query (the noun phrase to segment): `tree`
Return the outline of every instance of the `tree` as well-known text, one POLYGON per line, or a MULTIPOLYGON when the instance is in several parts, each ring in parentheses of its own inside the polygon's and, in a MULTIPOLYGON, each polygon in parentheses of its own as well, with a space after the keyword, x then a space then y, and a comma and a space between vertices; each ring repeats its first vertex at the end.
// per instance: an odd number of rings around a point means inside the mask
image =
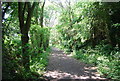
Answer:
POLYGON ((120 16, 119 16, 120 14, 119 10, 120 12, 120 2, 116 2, 114 3, 107 3, 105 4, 109 7, 109 11, 110 15, 109 13, 110 17, 110 23, 109 21, 110 25, 108 28, 109 30, 110 42, 113 47, 116 47, 117 44, 120 50, 120 16))
POLYGON ((45 0, 44 1, 41 7, 41 13, 40 22, 40 26, 43 27, 43 24, 44 12, 45 0))
POLYGON ((22 59, 23 65, 25 69, 26 70, 30 70, 29 64, 30 66, 29 59, 29 54, 28 49, 29 49, 27 44, 28 44, 29 39, 28 32, 30 28, 31 22, 31 18, 35 7, 37 3, 35 1, 33 4, 29 2, 21 3, 23 2, 18 2, 18 15, 20 28, 21 34, 22 48, 22 59), (24 14, 28 13, 27 14, 27 15, 24 14))

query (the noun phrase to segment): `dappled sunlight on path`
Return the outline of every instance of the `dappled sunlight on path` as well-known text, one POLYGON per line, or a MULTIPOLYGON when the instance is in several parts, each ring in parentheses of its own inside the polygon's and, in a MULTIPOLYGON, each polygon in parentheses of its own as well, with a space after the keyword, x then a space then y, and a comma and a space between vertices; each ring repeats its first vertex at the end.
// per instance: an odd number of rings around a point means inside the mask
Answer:
POLYGON ((49 58, 49 64, 48 64, 46 73, 43 75, 49 79, 98 79, 105 80, 105 78, 101 78, 99 74, 97 73, 96 68, 98 67, 94 67, 90 65, 86 64, 75 59, 70 57, 71 56, 68 56, 60 50, 56 48, 52 48, 52 52, 49 58))

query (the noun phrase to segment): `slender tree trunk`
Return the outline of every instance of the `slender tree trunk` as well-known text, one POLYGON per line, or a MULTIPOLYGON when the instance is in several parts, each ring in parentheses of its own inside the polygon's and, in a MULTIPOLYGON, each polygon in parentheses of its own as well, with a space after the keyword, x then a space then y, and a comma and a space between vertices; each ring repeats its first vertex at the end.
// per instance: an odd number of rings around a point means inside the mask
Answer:
MULTIPOLYGON (((119 26, 118 25, 116 32, 117 30, 117 41, 119 49, 120 51, 120 25, 119 26)), ((118 22, 116 22, 120 24, 120 18, 120 17, 118 18, 118 22)), ((120 16, 120 10, 119 12, 120 8, 118 11, 118 17, 119 15, 120 16)), ((117 16, 116 15, 116 17, 117 17, 117 16)))
POLYGON ((40 22, 40 26, 43 27, 43 24, 44 12, 45 0, 44 0, 43 4, 41 8, 41 13, 40 22))
MULTIPOLYGON (((44 16, 44 12, 45 0, 44 1, 41 8, 40 21, 40 25, 42 29, 43 27, 43 22, 44 16)), ((44 42, 43 38, 43 34, 41 34, 41 37, 40 48, 43 47, 44 49, 43 45, 44 47, 43 40, 44 42)), ((43 53, 41 52, 43 51, 39 50, 40 53, 43 53)))

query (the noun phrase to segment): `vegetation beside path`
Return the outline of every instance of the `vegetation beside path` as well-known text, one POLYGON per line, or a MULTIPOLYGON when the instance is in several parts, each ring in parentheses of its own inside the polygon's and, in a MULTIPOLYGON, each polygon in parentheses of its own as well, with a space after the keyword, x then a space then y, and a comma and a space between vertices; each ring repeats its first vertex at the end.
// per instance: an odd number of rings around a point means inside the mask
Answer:
MULTIPOLYGON (((81 2, 81 0, 39 0, 40 2, 0 2, 2 9, 1 8, 2 14, 2 26, 0 26, 0 31, 2 31, 2 60, 2 64, 3 70, 2 68, 3 79, 19 79, 20 77, 25 80, 27 80, 31 78, 36 80, 40 77, 41 77, 48 63, 49 50, 50 46, 57 46, 62 48, 65 52, 72 53, 75 58, 82 60, 87 63, 91 63, 97 66, 98 67, 98 71, 102 76, 115 80, 115 81, 120 80, 120 2, 102 2, 102 0, 100 0, 97 2, 93 1, 95 0, 90 0, 87 2, 81 2)), ((76 71, 79 69, 77 67, 76 71)))

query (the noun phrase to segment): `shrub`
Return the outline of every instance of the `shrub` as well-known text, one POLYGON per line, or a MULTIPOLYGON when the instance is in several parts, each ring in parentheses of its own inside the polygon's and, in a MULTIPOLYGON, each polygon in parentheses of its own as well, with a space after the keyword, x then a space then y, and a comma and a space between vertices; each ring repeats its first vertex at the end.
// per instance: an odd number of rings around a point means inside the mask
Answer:
POLYGON ((97 69, 99 73, 105 77, 113 79, 118 80, 120 79, 120 65, 119 67, 120 63, 120 51, 118 51, 118 48, 114 48, 114 51, 110 45, 99 44, 101 45, 98 45, 94 48, 90 48, 90 47, 87 49, 81 49, 78 51, 72 53, 74 53, 74 57, 78 59, 80 59, 87 63, 91 63, 96 65, 98 68, 99 69, 97 69), (85 52, 82 51, 84 50, 85 52))

